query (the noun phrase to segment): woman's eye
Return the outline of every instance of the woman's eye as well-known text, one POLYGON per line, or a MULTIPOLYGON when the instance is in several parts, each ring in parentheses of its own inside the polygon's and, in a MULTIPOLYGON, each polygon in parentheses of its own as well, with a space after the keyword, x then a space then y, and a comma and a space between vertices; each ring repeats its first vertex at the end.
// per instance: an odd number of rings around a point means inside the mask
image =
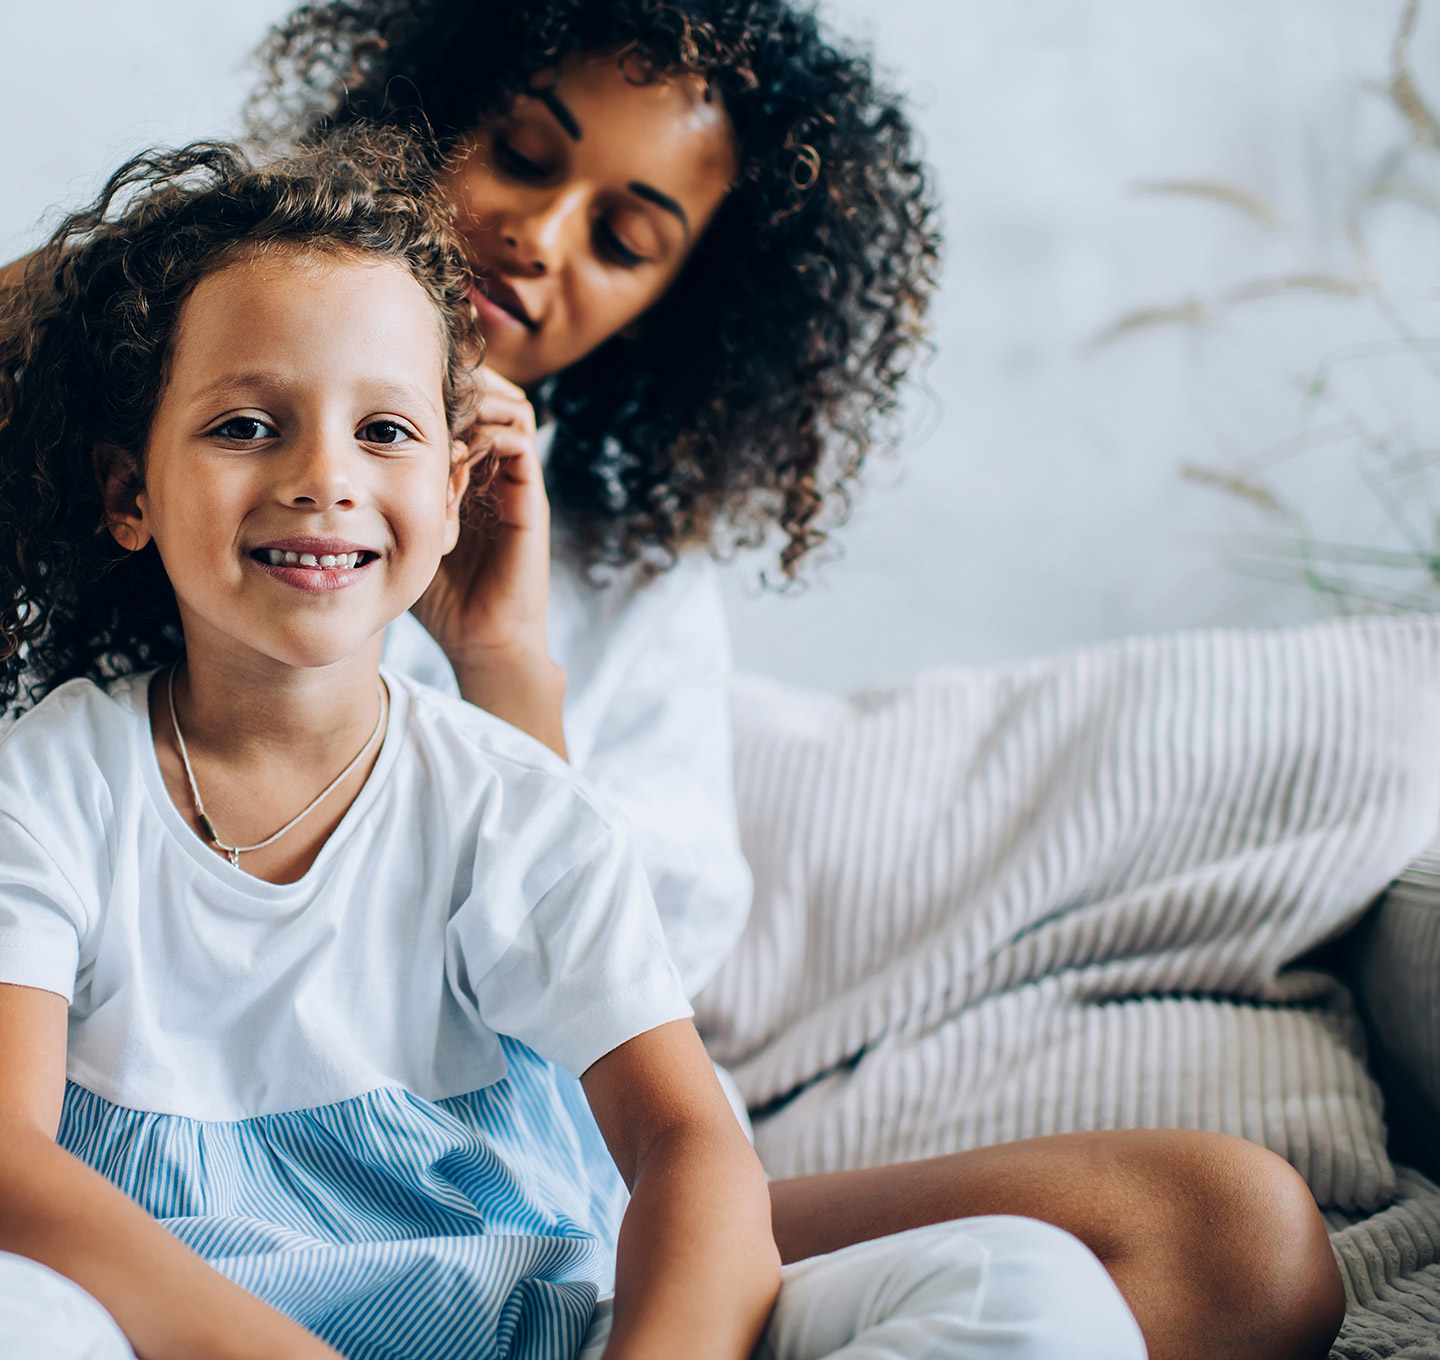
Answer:
POLYGON ((543 166, 520 153, 505 138, 496 136, 493 143, 496 164, 505 173, 515 178, 528 179, 543 179, 549 172, 543 166))
POLYGON ((368 443, 383 445, 391 445, 416 438, 411 431, 396 422, 388 420, 375 420, 363 426, 359 432, 360 438, 368 443))
POLYGON ((252 442, 277 436, 278 431, 266 422, 254 417, 240 416, 229 418, 211 431, 214 436, 237 442, 252 442))
POLYGON ((602 249, 608 256, 626 267, 636 267, 646 262, 646 258, 629 247, 608 224, 602 221, 597 226, 596 231, 602 249))

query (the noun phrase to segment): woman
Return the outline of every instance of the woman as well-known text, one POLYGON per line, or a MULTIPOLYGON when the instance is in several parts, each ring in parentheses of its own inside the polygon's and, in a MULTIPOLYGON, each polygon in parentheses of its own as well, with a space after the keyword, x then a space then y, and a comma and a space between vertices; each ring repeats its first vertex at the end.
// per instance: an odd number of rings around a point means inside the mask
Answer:
MULTIPOLYGON (((904 115, 859 59, 833 47, 785 0, 432 0, 365 0, 305 7, 277 30, 266 49, 271 77, 256 99, 256 122, 271 138, 298 138, 358 118, 429 126, 443 151, 435 172, 459 213, 488 351, 479 424, 504 462, 501 522, 473 528, 421 605, 418 624, 396 628, 388 658, 561 748, 626 811, 645 859, 672 951, 692 996, 714 973, 743 928, 749 890, 730 799, 724 616, 704 549, 772 542, 785 575, 796 573, 889 416, 933 286, 937 248, 933 207, 904 115)), ((1153 1359, 1324 1356, 1343 1316, 1343 1295, 1319 1215, 1302 1181, 1278 1157, 1235 1139, 1162 1131, 1042 1139, 905 1165, 770 1184, 775 1237, 787 1262, 923 1223, 998 1212, 1041 1218, 1073 1232, 1105 1262, 1138 1319, 1153 1359)))
MULTIPOLYGON (((256 117, 271 133, 300 138, 357 118, 429 126, 445 156, 436 170, 461 219, 488 351, 482 423, 504 461, 509 489, 501 526, 470 534, 418 611, 433 640, 413 626, 391 638, 391 659, 554 743, 626 810, 647 864, 670 944, 692 996, 713 975, 744 926, 749 886, 735 831, 726 729, 727 644, 716 582, 702 550, 767 542, 793 577, 889 417, 934 284, 938 245, 934 206, 904 112, 860 59, 828 43, 811 16, 782 0, 548 0, 539 4, 367 1, 302 8, 271 37, 256 117), (535 407, 551 444, 542 476, 535 407)), ((995 1211, 1031 1215, 1071 1230, 1104 1260, 1137 1315, 1153 1357, 1324 1355, 1343 1315, 1343 1297, 1321 1221, 1304 1183, 1275 1156, 1237 1140, 1169 1132, 1055 1137, 912 1164, 771 1184, 775 1233, 786 1261, 922 1223, 995 1211)))

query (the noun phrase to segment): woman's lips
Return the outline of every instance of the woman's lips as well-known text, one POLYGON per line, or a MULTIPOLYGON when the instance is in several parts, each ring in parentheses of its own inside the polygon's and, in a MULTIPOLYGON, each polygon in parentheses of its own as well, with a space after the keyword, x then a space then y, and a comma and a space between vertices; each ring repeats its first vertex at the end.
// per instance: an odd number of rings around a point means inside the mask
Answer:
POLYGON ((467 290, 482 321, 488 325, 499 324, 508 325, 532 334, 538 327, 516 292, 500 277, 483 272, 478 274, 467 290))

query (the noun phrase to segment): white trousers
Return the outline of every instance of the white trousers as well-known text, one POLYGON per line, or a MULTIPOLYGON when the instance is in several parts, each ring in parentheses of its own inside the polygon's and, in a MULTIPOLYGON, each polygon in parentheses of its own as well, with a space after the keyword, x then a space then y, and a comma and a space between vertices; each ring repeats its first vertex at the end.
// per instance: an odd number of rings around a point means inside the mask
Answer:
POLYGON ((67 1278, 30 1259, 0 1251, 0 1354, 7 1360, 134 1360, 130 1346, 109 1313, 91 1296, 67 1278))
MULTIPOLYGON (((779 1298, 754 1360, 923 1360, 1146 1360, 1146 1347, 1133 1315, 1099 1260, 1079 1240, 1050 1225, 1024 1218, 995 1215, 943 1223, 869 1241, 784 1267, 779 1298)), ((611 1330, 611 1299, 600 1304, 578 1360, 599 1360, 611 1330)))
MULTIPOLYGON (((983 1217, 926 1227, 864 1243, 785 1267, 780 1296, 754 1360, 972 1360, 1145 1360, 1146 1348, 1131 1313, 1099 1261, 1075 1238, 1043 1223, 1015 1217, 983 1217)), ((78 1286, 45 1267, 21 1257, 0 1253, 0 1351, 7 1360, 134 1360, 130 1347, 109 1314, 78 1286)), ((578 1360, 599 1360, 610 1332, 611 1299, 601 1301, 578 1360)))

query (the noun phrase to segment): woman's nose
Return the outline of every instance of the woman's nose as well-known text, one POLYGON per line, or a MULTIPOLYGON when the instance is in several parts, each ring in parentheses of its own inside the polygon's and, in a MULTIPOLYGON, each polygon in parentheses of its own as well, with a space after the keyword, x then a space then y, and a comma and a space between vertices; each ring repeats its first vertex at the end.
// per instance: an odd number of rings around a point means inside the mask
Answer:
POLYGON ((555 273, 567 257, 586 237, 586 209, 583 188, 575 187, 561 189, 509 215, 502 228, 503 241, 511 254, 511 262, 518 271, 536 277, 555 273))
POLYGON ((353 465, 355 456, 354 440, 347 429, 344 439, 338 433, 318 432, 296 443, 289 458, 284 461, 281 484, 277 489, 281 501, 295 508, 321 511, 354 505, 353 465))

